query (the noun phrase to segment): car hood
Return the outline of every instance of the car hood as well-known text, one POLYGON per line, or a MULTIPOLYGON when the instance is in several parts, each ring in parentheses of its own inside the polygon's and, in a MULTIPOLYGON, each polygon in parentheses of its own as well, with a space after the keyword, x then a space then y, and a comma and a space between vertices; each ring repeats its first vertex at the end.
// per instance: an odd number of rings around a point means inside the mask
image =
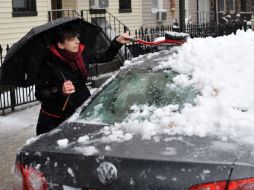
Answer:
POLYGON ((158 136, 147 140, 143 139, 138 135, 132 136, 132 138, 127 139, 107 140, 99 131, 106 125, 92 124, 68 123, 64 123, 63 125, 49 133, 34 139, 31 139, 32 143, 28 141, 26 145, 21 150, 24 152, 49 152, 54 153, 77 154, 87 156, 104 156, 122 158, 138 159, 168 161, 168 160, 175 161, 209 162, 232 163, 236 161, 246 164, 254 165, 253 149, 254 147, 244 144, 239 144, 229 139, 225 142, 218 137, 211 137, 207 136, 205 137, 191 136, 161 135, 159 139, 158 136), (89 137, 93 136, 93 139, 82 141, 82 138, 89 137))

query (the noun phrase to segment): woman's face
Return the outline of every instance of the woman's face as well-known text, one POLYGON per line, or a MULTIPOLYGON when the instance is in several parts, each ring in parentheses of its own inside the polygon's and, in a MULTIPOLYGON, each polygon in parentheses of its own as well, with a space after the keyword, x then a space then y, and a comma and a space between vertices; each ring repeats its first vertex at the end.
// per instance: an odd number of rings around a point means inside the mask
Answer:
POLYGON ((78 52, 79 48, 80 41, 79 41, 78 37, 73 37, 69 39, 66 39, 64 42, 64 43, 59 42, 58 45, 58 46, 60 49, 64 49, 70 52, 74 52, 72 53, 78 52))

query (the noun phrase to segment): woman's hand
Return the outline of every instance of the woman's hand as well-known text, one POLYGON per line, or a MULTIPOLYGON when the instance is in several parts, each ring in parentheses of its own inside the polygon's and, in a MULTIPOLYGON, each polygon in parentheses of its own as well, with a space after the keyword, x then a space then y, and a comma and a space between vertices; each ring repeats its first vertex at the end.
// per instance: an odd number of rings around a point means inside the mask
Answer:
POLYGON ((74 93, 75 92, 75 88, 71 81, 67 80, 69 81, 65 81, 62 86, 62 90, 64 95, 68 95, 74 93))
POLYGON ((131 38, 127 33, 124 33, 119 36, 118 37, 117 39, 116 37, 116 41, 119 43, 124 44, 129 43, 131 38))

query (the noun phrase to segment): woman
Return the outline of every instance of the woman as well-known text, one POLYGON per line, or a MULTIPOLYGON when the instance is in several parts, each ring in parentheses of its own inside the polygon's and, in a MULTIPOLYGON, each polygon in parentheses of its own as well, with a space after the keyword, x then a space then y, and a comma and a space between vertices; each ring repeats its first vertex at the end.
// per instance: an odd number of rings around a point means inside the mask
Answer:
POLYGON ((123 34, 115 38, 111 43, 109 47, 106 51, 99 53, 86 49, 85 45, 80 44, 78 31, 75 26, 69 25, 60 28, 57 33, 56 43, 50 46, 48 55, 40 69, 35 95, 37 99, 41 101, 41 108, 38 120, 36 132, 39 135, 47 132, 55 128, 67 118, 74 113, 77 108, 91 95, 89 90, 86 85, 86 81, 88 74, 87 65, 96 62, 107 62, 114 58, 117 53, 122 46, 124 44, 129 42, 130 36, 126 34, 123 34))

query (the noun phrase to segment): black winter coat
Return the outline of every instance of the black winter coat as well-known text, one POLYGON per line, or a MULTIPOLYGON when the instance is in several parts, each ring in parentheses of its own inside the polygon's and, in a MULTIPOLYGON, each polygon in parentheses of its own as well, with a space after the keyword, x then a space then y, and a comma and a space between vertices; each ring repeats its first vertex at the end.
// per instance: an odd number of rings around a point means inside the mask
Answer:
MULTIPOLYGON (((61 59, 55 55, 51 51, 45 61, 42 65, 39 72, 39 77, 38 81, 36 85, 35 97, 42 102, 41 109, 54 117, 54 115, 64 120, 65 119, 75 112, 76 108, 77 108, 91 95, 86 85, 86 80, 82 74, 79 70, 74 71, 61 59), (71 80, 75 88, 75 93, 70 95, 66 109, 63 111, 62 109, 68 96, 63 94, 62 90, 62 86, 65 80, 71 80)), ((88 69, 88 64, 104 62, 107 62, 113 59, 121 47, 122 45, 114 39, 111 43, 109 47, 106 51, 98 52, 92 51, 88 49, 84 49, 82 53, 84 62, 88 69)))

